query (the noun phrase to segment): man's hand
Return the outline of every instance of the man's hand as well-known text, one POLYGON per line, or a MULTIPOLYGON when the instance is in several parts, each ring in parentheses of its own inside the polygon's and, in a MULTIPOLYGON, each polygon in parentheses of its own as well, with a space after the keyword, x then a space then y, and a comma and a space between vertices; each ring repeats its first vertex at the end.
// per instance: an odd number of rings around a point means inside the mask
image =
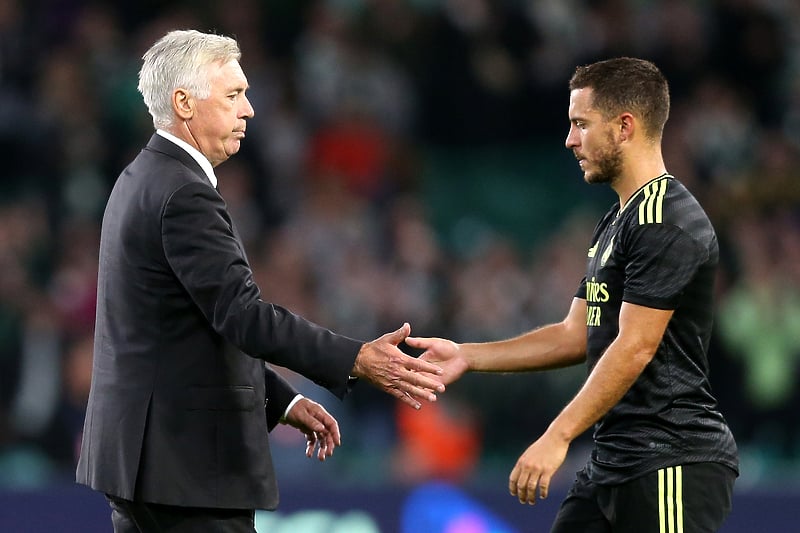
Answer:
POLYGON ((301 398, 292 408, 286 416, 286 423, 298 429, 305 434, 307 441, 306 456, 311 458, 318 446, 317 457, 321 462, 331 456, 336 446, 342 444, 337 420, 329 414, 322 405, 307 398, 301 398))
POLYGON ((546 432, 538 440, 531 444, 518 460, 510 475, 509 482, 509 490, 512 496, 517 496, 521 504, 529 503, 533 506, 536 502, 536 491, 538 486, 540 499, 545 499, 548 494, 552 477, 565 460, 570 443, 546 432))
POLYGON ((400 329, 382 336, 375 340, 364 344, 358 354, 351 375, 364 379, 414 408, 418 409, 422 406, 417 397, 431 402, 436 401, 436 393, 444 392, 445 386, 441 379, 442 369, 434 364, 410 356, 401 351, 397 346, 410 335, 410 325, 406 322, 400 329))
POLYGON ((412 347, 425 350, 420 357, 420 359, 433 363, 439 366, 443 369, 442 379, 447 386, 461 377, 469 368, 468 362, 463 356, 457 343, 445 339, 435 338, 409 337, 405 339, 406 344, 412 347))

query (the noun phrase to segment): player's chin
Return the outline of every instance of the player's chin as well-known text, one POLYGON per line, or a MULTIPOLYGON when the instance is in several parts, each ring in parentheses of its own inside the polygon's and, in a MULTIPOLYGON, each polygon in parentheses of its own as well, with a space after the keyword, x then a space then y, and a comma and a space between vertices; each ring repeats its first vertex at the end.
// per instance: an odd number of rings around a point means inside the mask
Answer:
POLYGON ((587 184, 604 184, 610 182, 608 176, 598 172, 584 171, 584 179, 587 184))
POLYGON ((592 171, 589 167, 589 163, 585 160, 581 160, 579 163, 579 167, 583 174, 583 178, 586 183, 592 183, 593 175, 592 171))

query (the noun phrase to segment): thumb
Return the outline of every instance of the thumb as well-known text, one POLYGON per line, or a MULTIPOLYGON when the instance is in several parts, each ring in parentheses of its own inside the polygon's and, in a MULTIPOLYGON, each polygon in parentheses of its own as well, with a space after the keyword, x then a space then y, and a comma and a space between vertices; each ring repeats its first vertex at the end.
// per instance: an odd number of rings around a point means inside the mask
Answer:
POLYGON ((387 334, 385 337, 387 341, 394 345, 397 345, 404 341, 410 334, 411 329, 409 324, 406 321, 400 328, 393 332, 387 334))

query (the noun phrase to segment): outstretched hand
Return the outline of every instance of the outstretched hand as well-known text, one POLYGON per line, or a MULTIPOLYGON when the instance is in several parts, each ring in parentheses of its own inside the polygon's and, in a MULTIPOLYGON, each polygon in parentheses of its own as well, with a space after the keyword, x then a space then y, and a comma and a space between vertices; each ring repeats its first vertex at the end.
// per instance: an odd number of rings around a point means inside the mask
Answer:
POLYGON ((432 363, 409 356, 399 349, 398 345, 406 339, 410 333, 410 325, 406 322, 402 327, 363 345, 356 358, 352 372, 354 376, 364 379, 417 410, 421 407, 420 398, 430 402, 436 401, 436 393, 444 392, 445 386, 441 379, 442 369, 432 363))
POLYGON ((459 345, 452 341, 446 339, 438 338, 406 337, 405 342, 411 347, 424 350, 420 359, 433 363, 441 367, 443 371, 442 379, 447 386, 461 377, 469 368, 468 362, 461 352, 459 345))
POLYGON ((338 423, 335 418, 328 413, 322 405, 307 398, 301 398, 292 408, 286 416, 286 423, 298 429, 305 434, 307 442, 306 449, 306 456, 311 458, 314 454, 317 449, 317 458, 322 461, 331 456, 336 446, 341 446, 341 438, 338 423))

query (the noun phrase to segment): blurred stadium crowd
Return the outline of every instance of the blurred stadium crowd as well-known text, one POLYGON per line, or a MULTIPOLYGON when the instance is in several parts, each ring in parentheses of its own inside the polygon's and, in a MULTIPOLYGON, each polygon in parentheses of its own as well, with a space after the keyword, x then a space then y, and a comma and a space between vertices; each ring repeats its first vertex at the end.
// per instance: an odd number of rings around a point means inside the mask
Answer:
MULTIPOLYGON (((0 213, 0 486, 11 487, 71 479, 90 381, 98 235, 104 202, 118 173, 147 140, 153 128, 135 85, 142 52, 167 30, 188 27, 234 35, 240 42, 255 115, 240 154, 216 169, 225 198, 245 240, 264 297, 342 333, 367 339, 410 321, 414 335, 446 336, 461 341, 501 338, 562 317, 581 277, 589 235, 596 219, 614 200, 608 192, 586 186, 563 143, 567 130, 567 81, 575 65, 610 56, 635 55, 656 61, 671 82, 673 107, 664 142, 668 169, 700 197, 716 225, 724 254, 718 289, 718 320, 712 348, 712 383, 752 470, 745 474, 755 482, 778 473, 789 480, 800 470, 800 222, 800 6, 795 0, 243 0, 232 2, 105 2, 85 0, 0 0, 0 152, 4 156, 0 213), (552 213, 534 226, 523 216, 515 226, 523 240, 494 226, 491 210, 480 211, 481 200, 552 213), (493 167, 475 156, 488 148, 500 162, 512 151, 531 171, 514 182, 494 178, 493 167)), ((416 414, 361 386, 343 405, 298 379, 297 384, 339 417, 345 444, 330 465, 306 467, 297 432, 276 430, 275 455, 298 464, 295 475, 369 476, 377 482, 405 482, 430 477, 471 478, 499 465, 502 476, 580 384, 583 368, 549 375, 466 377, 433 405, 416 414)))

